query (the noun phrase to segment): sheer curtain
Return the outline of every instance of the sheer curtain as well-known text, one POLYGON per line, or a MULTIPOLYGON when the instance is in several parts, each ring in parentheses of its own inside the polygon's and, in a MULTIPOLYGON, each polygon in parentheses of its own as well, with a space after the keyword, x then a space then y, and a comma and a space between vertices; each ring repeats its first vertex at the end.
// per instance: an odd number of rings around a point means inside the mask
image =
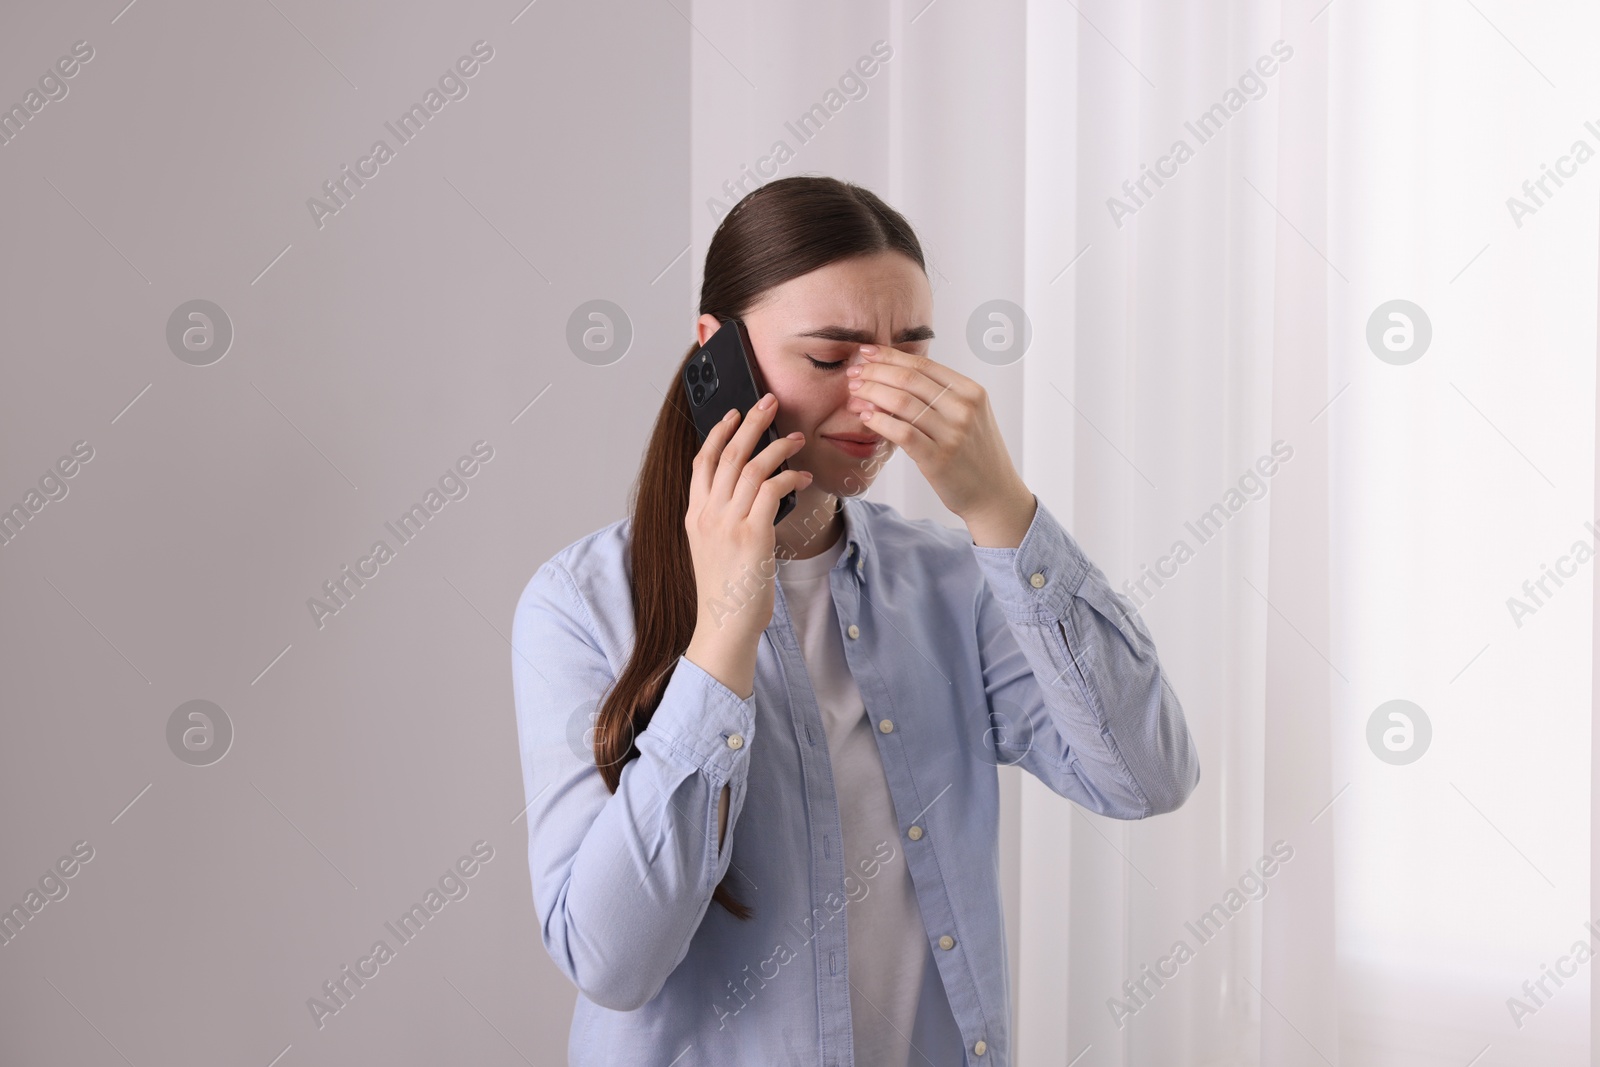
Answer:
MULTIPOLYGON (((988 388, 1022 473, 1150 625, 1202 750, 1203 782, 1180 812, 1128 825, 1075 809, 1029 778, 1005 768, 1002 846, 1019 1063, 1208 1065, 1584 1063, 1587 1049, 1587 968, 1519 1028, 1507 1002, 1578 939, 1588 905, 1588 595, 1581 588, 1539 619, 1539 645, 1506 622, 1504 597, 1576 536, 1593 505, 1594 180, 1521 228, 1508 222, 1504 199, 1600 116, 1582 41, 1595 39, 1596 14, 1576 8, 1540 15, 1468 5, 1252 0, 1225 3, 914 0, 871 5, 699 0, 692 5, 694 284, 727 182, 817 171, 868 184, 909 215, 930 253, 937 357, 988 388), (1368 340, 1375 310, 1401 298, 1432 311, 1432 348, 1410 363, 1380 342, 1368 340), (1385 742, 1368 731, 1378 707, 1401 697, 1425 707, 1433 731, 1415 762, 1385 742), (974 323, 1029 335, 1025 355, 973 346, 974 323), (893 52, 858 89, 827 95, 878 41, 893 52), (1542 352, 1513 362, 1519 313, 1533 318, 1542 352), (793 123, 820 103, 828 117, 803 140, 793 123), (1495 712, 1522 708, 1541 701, 1508 736, 1495 712), (1562 384, 1529 384, 1536 368, 1562 384), (1536 756, 1511 743, 1534 735, 1536 756)), ((912 515, 954 522, 902 455, 870 492, 912 515)))
POLYGON ((1023 782, 1024 855, 1063 850, 1051 877, 1023 880, 1023 928, 1069 904, 1064 953, 1023 954, 1025 1061, 1065 1062, 1091 1048, 1096 1063, 1311 1063, 1338 1057, 1333 962, 1330 735, 1328 571, 1327 388, 1326 138, 1326 49, 1323 34, 1290 32, 1280 3, 1237 4, 1226 10, 1147 4, 1075 9, 1040 3, 1029 9, 1029 211, 1051 221, 1028 229, 1028 298, 1041 338, 1056 342, 1027 361, 1027 470, 1051 469, 1077 535, 1108 575, 1129 578, 1128 595, 1154 631, 1204 753, 1203 787, 1176 816, 1129 826, 1062 809, 1037 783, 1023 782), (1053 175, 1076 174, 1066 213, 1053 175))

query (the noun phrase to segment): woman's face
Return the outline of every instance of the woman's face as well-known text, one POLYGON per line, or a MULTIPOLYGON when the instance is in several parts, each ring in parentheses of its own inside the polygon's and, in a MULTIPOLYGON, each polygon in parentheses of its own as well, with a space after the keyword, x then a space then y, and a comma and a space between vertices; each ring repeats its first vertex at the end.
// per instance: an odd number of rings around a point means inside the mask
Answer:
MULTIPOLYGON (((845 368, 863 361, 857 346, 872 343, 926 355, 931 337, 931 290, 925 273, 910 257, 888 250, 835 262, 771 288, 743 318, 765 382, 778 401, 775 429, 780 437, 799 429, 806 436, 805 445, 788 461, 790 468, 810 471, 815 478, 807 490, 850 497, 864 493, 893 451, 893 443, 867 429, 857 413, 873 407, 850 391, 845 368), (867 449, 842 446, 844 440, 866 442, 867 449)), ((721 325, 713 315, 702 315, 696 326, 702 345, 721 325)))

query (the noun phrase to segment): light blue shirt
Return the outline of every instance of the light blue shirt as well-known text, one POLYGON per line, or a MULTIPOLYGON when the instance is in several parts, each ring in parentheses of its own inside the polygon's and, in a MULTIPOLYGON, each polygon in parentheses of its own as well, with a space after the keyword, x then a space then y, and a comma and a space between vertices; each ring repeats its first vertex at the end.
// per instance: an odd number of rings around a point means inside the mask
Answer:
POLYGON ((870 890, 879 862, 908 864, 935 969, 924 989, 911 1063, 1009 1067, 1011 993, 999 878, 997 765, 1017 764, 1058 794, 1106 817, 1135 819, 1172 811, 1196 788, 1200 766, 1183 714, 1146 627, 1041 501, 1018 548, 983 547, 933 520, 908 520, 888 504, 844 497, 845 551, 828 575, 849 668, 873 724, 900 836, 847 870, 826 737, 781 588, 759 646, 753 693, 743 700, 687 657, 678 657, 657 708, 612 795, 593 763, 594 714, 633 650, 634 625, 625 551, 630 520, 623 518, 567 546, 538 569, 522 593, 514 616, 512 670, 525 792, 532 891, 544 947, 579 992, 569 1039, 570 1065, 853 1067, 845 908, 870 890), (755 914, 741 922, 709 898, 731 869, 730 891, 755 914), (730 785, 726 838, 718 849, 718 799, 730 785))

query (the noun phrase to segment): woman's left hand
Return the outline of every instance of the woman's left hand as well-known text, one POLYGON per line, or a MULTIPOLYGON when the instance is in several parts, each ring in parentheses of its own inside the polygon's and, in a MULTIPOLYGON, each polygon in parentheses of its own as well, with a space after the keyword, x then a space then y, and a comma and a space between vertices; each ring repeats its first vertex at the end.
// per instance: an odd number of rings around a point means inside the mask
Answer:
POLYGON ((886 346, 868 345, 859 349, 866 360, 846 370, 853 396, 850 408, 863 412, 863 429, 884 436, 911 456, 945 506, 971 526, 976 519, 1032 506, 1033 495, 1015 469, 995 419, 984 387, 933 359, 886 346))

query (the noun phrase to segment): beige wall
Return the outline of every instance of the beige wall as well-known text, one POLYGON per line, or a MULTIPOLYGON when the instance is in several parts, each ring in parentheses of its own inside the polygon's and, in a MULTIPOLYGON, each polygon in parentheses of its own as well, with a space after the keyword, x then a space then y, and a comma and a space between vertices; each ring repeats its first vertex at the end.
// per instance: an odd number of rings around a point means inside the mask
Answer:
POLYGON ((0 105, 18 102, 80 40, 93 54, 0 152, 7 206, 0 244, 0 507, 17 505, 80 440, 92 454, 0 551, 0 827, 0 906, 19 902, 78 841, 93 854, 0 952, 1 1063, 258 1064, 302 1064, 514 1062, 563 1063, 573 990, 543 952, 530 895, 507 636, 521 584, 559 546, 620 515, 668 361, 682 354, 690 282, 688 244, 689 26, 668 4, 534 4, 513 4, 385 5, 138 3, 118 16, 113 5, 13 5, 0 16, 0 105), (319 1030, 306 1002, 389 934, 386 929, 481 840, 494 851, 449 903, 319 1030), (626 358, 602 368, 577 359, 564 340, 569 313, 594 297, 623 306, 635 332, 626 358), (193 366, 168 347, 168 319, 190 300, 210 300, 232 322, 232 345, 217 361, 193 366), (169 745, 169 719, 195 699, 219 706, 234 731, 227 755, 208 766, 187 765, 169 745), (386 129, 481 39, 494 52, 406 145, 386 129), (318 225, 306 202, 384 138, 396 150, 345 206, 318 225), (335 615, 315 620, 307 602, 383 538, 395 552, 335 615), (386 530, 445 476, 444 503, 410 544, 386 530), (445 475, 482 440, 493 456, 466 479, 445 475))

